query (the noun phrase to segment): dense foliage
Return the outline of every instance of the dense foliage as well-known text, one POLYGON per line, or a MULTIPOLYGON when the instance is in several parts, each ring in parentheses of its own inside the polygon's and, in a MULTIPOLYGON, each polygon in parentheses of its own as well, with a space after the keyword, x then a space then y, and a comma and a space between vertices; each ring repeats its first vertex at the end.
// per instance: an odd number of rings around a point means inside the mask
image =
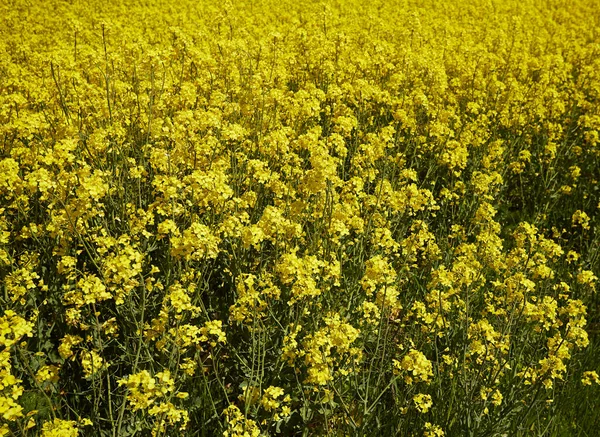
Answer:
POLYGON ((600 384, 598 277, 600 273, 600 8, 591 0, 270 1, 6 0, 0 8, 0 436, 148 436, 498 436, 595 435, 599 428, 600 384))

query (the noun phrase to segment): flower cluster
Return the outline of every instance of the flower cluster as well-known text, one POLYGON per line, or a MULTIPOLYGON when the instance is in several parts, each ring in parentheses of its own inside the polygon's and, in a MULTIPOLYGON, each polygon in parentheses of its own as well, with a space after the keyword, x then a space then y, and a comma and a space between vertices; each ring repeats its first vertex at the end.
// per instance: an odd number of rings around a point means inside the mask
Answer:
POLYGON ((600 240, 600 9, 590 0, 532 0, 419 2, 340 0, 174 1, 14 0, 0 4, 0 271, 0 435, 191 435, 260 436, 283 435, 453 435, 592 435, 598 432, 594 410, 580 405, 598 405, 600 240))

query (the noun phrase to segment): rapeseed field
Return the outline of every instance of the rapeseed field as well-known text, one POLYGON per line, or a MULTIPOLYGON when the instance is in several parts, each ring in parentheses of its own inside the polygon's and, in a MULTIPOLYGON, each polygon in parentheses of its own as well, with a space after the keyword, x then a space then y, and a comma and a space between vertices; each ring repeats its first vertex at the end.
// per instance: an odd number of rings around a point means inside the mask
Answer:
POLYGON ((595 0, 220 0, 3 0, 0 9, 0 436, 76 437, 183 436, 263 437, 268 436, 490 436, 600 436, 600 283, 600 6, 595 0))

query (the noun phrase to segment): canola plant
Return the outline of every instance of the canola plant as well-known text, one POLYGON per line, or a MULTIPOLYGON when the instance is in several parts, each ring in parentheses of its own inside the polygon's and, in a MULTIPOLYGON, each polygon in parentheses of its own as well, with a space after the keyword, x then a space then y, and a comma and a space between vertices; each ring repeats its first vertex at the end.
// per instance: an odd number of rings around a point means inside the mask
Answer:
POLYGON ((600 7, 592 0, 315 0, 5 1, 0 4, 0 422, 0 436, 228 436, 515 436, 594 435, 600 427, 600 358, 598 278, 600 269, 600 7))

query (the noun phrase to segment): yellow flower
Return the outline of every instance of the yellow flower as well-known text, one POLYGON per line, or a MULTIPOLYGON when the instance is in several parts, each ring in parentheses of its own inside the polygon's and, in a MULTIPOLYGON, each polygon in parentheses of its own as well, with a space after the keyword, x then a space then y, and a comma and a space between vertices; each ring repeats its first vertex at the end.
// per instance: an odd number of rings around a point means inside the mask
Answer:
POLYGON ((433 372, 432 363, 428 360, 424 354, 417 350, 411 349, 403 358, 401 361, 393 360, 393 364, 395 369, 395 373, 399 373, 401 371, 406 371, 412 374, 412 377, 408 375, 405 376, 405 381, 410 385, 413 381, 418 382, 429 382, 431 377, 433 376, 433 372))
POLYGON ((6 310, 0 320, 0 346, 4 346, 5 348, 9 348, 17 343, 25 336, 31 337, 33 333, 33 323, 29 322, 25 319, 19 316, 12 310, 6 310))
POLYGON ((581 226, 583 230, 589 230, 590 228, 590 217, 584 212, 580 210, 577 210, 572 216, 572 222, 573 226, 577 226, 577 225, 581 226))
POLYGON ((58 352, 63 359, 67 359, 72 357, 73 353, 72 348, 83 342, 83 339, 79 336, 67 334, 62 340, 58 348, 58 352))
POLYGON ((88 378, 93 376, 107 367, 107 362, 106 364, 104 360, 95 350, 87 351, 83 350, 85 351, 81 351, 81 360, 85 377, 88 378))
POLYGON ((227 429, 223 433, 223 437, 259 437, 261 433, 260 429, 255 421, 245 417, 245 415, 234 405, 229 405, 223 412, 226 419, 227 429))
POLYGON ((36 374, 36 382, 41 383, 48 381, 52 383, 57 383, 59 380, 59 375, 60 367, 53 365, 45 365, 40 368, 36 374))
POLYGON ((414 396, 413 395, 413 400, 418 411, 422 413, 427 413, 432 406, 433 404, 431 396, 427 394, 418 394, 414 396))
POLYGON ((600 386, 600 378, 597 373, 596 371, 585 371, 583 374, 581 381, 583 385, 592 385, 592 383, 599 384, 600 386))
POLYGON ((428 422, 425 425, 424 437, 443 437, 446 435, 445 434, 441 427, 432 424, 428 422))
POLYGON ((77 437, 78 434, 77 421, 63 420, 56 418, 51 422, 46 422, 43 424, 41 437, 77 437))
POLYGON ((270 411, 278 408, 280 404, 280 401, 276 400, 280 397, 284 395, 284 389, 277 387, 271 386, 266 389, 265 388, 261 403, 263 407, 266 411, 270 411))

